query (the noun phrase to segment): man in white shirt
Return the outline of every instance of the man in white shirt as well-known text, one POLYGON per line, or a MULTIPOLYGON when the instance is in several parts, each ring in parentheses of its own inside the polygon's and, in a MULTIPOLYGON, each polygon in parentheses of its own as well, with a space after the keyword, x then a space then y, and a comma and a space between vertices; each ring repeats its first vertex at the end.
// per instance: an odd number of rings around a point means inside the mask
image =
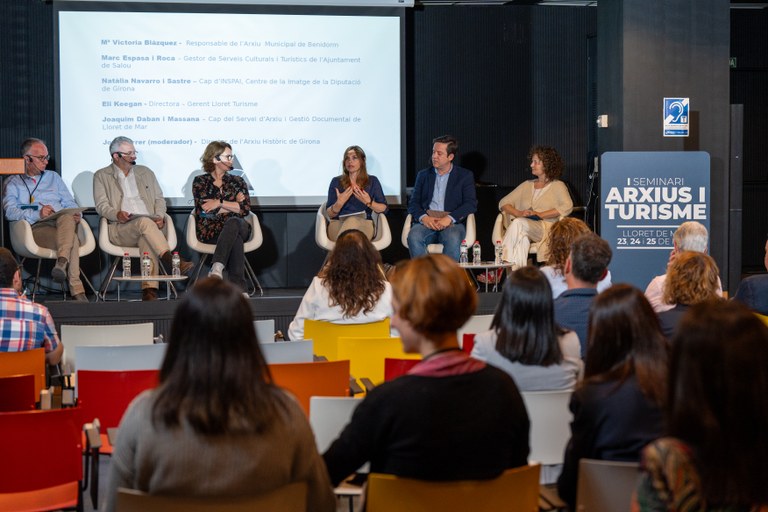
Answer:
MULTIPOLYGON (((670 254, 669 258, 669 262, 673 261, 677 253, 685 251, 691 251, 707 253, 708 239, 708 233, 706 227, 700 223, 695 221, 688 221, 680 225, 673 235, 673 249, 670 254)), ((666 278, 666 273, 653 278, 646 289, 645 295, 655 312, 659 313, 673 308, 675 304, 669 304, 663 301, 663 291, 666 278)), ((718 277, 718 294, 722 294, 722 286, 718 277)))
MULTIPOLYGON (((121 246, 138 246, 141 253, 147 252, 152 262, 153 268, 152 273, 157 274, 157 259, 162 262, 166 270, 171 271, 171 255, 166 236, 163 232, 166 228, 165 222, 166 204, 162 191, 153 172, 146 166, 136 164, 137 153, 131 139, 122 136, 114 138, 109 147, 112 164, 95 172, 93 186, 96 211, 109 221, 109 238, 112 243, 121 246)), ((142 285, 142 300, 155 300, 157 296, 158 281, 144 281, 142 285)), ((193 263, 181 260, 181 274, 188 274, 192 269, 193 263)))

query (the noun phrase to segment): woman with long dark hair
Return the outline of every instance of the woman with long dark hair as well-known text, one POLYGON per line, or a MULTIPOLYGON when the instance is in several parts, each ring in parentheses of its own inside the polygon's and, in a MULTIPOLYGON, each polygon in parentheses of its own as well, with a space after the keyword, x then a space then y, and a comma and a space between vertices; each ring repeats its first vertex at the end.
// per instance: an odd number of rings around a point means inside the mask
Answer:
POLYGON ((122 420, 112 462, 106 510, 113 511, 118 487, 137 489, 151 494, 202 497, 256 496, 293 482, 306 482, 308 486, 307 510, 335 511, 335 501, 323 463, 316 450, 314 438, 305 416, 295 400, 273 384, 267 365, 259 349, 250 308, 237 287, 217 279, 207 278, 196 284, 186 295, 174 314, 167 352, 161 367, 158 388, 142 393, 131 404, 122 420))
POLYGON ((574 418, 571 425, 572 435, 566 449, 563 470, 558 481, 559 496, 574 509, 576 495, 579 460, 584 458, 619 461, 638 461, 643 447, 662 433, 662 409, 666 396, 668 345, 660 330, 657 318, 646 298, 640 290, 628 285, 615 285, 595 297, 591 307, 589 322, 589 343, 585 363, 584 379, 573 394, 570 405, 574 418))
POLYGON ((554 321, 552 292, 546 277, 537 268, 526 266, 513 272, 505 284, 501 298, 493 318, 490 330, 476 335, 472 357, 486 362, 503 370, 513 377, 520 391, 571 389, 576 385, 582 366, 580 355, 580 344, 576 333, 559 328, 554 321))
POLYGON ((301 340, 304 335, 304 319, 311 319, 343 324, 352 324, 376 322, 391 316, 392 310, 391 301, 392 289, 383 272, 380 254, 364 234, 357 230, 349 230, 340 235, 324 266, 313 280, 305 294, 297 312, 289 327, 288 334, 290 340, 301 340))
POLYGON ((643 452, 643 476, 639 484, 633 509, 643 511, 768 511, 768 365, 768 328, 744 306, 734 302, 706 301, 691 307, 683 317, 673 342, 666 412, 666 436, 650 444, 643 452))

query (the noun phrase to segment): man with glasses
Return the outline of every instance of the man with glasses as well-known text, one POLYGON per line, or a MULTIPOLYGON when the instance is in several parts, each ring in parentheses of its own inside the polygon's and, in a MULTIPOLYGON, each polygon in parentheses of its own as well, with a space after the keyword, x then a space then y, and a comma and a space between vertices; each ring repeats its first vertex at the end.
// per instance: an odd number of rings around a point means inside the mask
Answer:
POLYGON ((88 302, 83 284, 80 278, 79 255, 80 244, 77 234, 77 223, 81 221, 81 213, 52 215, 61 210, 78 206, 59 174, 54 171, 45 171, 50 158, 45 142, 36 138, 28 138, 21 144, 21 152, 25 166, 25 174, 11 177, 7 182, 3 202, 6 218, 10 221, 25 220, 31 224, 33 237, 38 246, 56 250, 58 258, 51 274, 54 281, 63 282, 68 280, 70 292, 77 302, 88 302))
MULTIPOLYGON (((108 230, 109 238, 112 243, 119 246, 138 246, 141 253, 147 252, 152 262, 154 275, 157 271, 157 259, 161 261, 169 273, 171 268, 171 252, 164 232, 165 224, 166 202, 154 173, 148 167, 136 164, 137 153, 132 139, 120 135, 111 142, 109 149, 112 160, 110 165, 97 171, 94 176, 93 187, 96 211, 109 221, 108 230)), ((142 286, 142 300, 153 300, 157 299, 158 281, 143 281, 142 286)), ((180 267, 182 274, 187 274, 193 269, 193 264, 182 259, 180 267)))

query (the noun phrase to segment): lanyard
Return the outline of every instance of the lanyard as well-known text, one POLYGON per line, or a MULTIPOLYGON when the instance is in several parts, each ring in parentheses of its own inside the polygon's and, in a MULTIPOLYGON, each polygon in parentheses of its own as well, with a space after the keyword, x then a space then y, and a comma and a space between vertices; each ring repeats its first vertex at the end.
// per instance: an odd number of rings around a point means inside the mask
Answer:
MULTIPOLYGON (((21 179, 24 184, 29 194, 29 202, 30 204, 34 203, 34 192, 36 191, 40 184, 43 178, 44 172, 41 172, 34 188, 30 191, 25 179, 21 179)), ((29 178, 27 179, 31 179, 33 178, 29 178)))

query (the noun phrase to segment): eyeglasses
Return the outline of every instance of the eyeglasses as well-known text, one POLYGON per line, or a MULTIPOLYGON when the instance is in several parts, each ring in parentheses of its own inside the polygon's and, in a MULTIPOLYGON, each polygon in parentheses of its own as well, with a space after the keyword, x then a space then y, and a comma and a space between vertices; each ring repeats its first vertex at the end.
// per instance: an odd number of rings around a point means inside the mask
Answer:
POLYGON ((119 155, 124 156, 136 156, 138 155, 138 151, 130 151, 128 152, 117 152, 119 155))
POLYGON ((223 155, 219 155, 219 158, 224 160, 231 161, 234 159, 234 154, 221 154, 223 155))
POLYGON ((38 159, 38 160, 47 162, 48 161, 50 160, 50 155, 33 155, 27 154, 26 156, 38 159))

